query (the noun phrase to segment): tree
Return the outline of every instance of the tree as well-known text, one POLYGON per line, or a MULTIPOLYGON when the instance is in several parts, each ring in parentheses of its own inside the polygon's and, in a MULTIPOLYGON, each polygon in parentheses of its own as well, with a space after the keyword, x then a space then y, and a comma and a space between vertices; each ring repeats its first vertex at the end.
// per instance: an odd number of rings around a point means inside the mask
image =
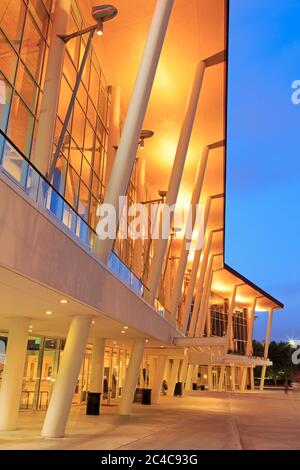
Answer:
MULTIPOLYGON (((292 358, 293 350, 289 343, 283 342, 276 343, 278 342, 274 341, 270 343, 268 356, 273 365, 267 368, 267 377, 274 382, 275 386, 278 381, 284 382, 286 380, 293 380, 294 373, 295 371, 295 367, 292 362, 292 358)), ((253 355, 259 357, 264 357, 264 343, 253 341, 253 355)), ((256 367, 255 372, 255 377, 260 377, 261 371, 261 367, 256 367)))

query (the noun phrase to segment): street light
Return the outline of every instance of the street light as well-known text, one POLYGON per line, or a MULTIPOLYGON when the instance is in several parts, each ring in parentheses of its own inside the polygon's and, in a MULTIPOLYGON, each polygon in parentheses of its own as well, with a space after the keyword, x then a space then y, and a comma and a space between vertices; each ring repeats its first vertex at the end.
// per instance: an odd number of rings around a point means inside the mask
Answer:
POLYGON ((72 112, 74 107, 75 101, 82 78, 83 73, 91 46, 92 39, 95 33, 101 37, 103 34, 103 23, 111 20, 117 16, 118 10, 112 5, 93 6, 91 14, 96 22, 97 23, 93 25, 77 32, 72 33, 68 35, 61 35, 57 36, 66 44, 70 40, 88 33, 89 35, 86 47, 77 77, 73 92, 62 128, 55 153, 47 176, 47 180, 51 182, 61 150, 65 140, 65 136, 72 112))

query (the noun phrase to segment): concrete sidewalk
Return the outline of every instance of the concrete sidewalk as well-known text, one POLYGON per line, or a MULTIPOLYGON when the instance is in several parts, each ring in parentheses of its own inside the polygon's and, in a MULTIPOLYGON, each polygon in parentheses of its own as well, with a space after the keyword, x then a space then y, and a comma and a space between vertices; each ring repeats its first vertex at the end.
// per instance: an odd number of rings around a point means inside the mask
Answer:
POLYGON ((283 392, 270 391, 262 393, 236 394, 222 393, 194 392, 183 398, 172 398, 162 397, 160 405, 146 406, 135 404, 132 417, 120 417, 117 413, 117 407, 102 407, 103 413, 100 417, 86 417, 84 407, 73 407, 68 425, 65 439, 46 439, 39 437, 45 412, 22 412, 17 432, 0 432, 0 450, 34 449, 115 450, 167 450, 172 449, 211 450, 232 449, 236 450, 249 449, 300 449, 300 394, 291 391, 287 397, 283 392))

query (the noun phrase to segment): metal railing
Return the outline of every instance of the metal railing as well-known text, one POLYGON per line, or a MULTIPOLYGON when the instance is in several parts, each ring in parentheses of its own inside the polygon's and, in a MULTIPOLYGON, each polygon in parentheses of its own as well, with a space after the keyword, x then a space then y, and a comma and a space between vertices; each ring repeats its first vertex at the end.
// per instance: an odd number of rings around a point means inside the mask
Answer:
MULTIPOLYGON (((0 171, 8 177, 33 201, 42 209, 46 211, 53 218, 64 226, 80 243, 88 252, 93 253, 93 246, 95 238, 97 235, 95 231, 80 214, 78 214, 59 192, 41 173, 32 163, 14 144, 0 129, 0 171)), ((109 269, 133 291, 140 296, 144 295, 145 287, 142 283, 119 258, 116 253, 112 252, 108 264, 109 269)))

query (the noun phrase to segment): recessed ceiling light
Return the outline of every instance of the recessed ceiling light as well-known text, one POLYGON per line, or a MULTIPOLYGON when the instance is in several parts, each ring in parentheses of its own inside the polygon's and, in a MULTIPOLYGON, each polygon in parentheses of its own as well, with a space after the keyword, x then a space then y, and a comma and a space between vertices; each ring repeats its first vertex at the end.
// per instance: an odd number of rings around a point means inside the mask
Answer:
POLYGON ((120 332, 123 334, 127 333, 123 330, 120 332))
POLYGON ((31 325, 30 324, 29 329, 33 329, 33 325, 31 325))
POLYGON ((95 321, 94 319, 92 322, 92 323, 94 326, 96 322, 95 321))
POLYGON ((46 315, 52 315, 52 311, 46 311, 46 313, 45 311, 46 315))
POLYGON ((113 344, 117 344, 116 340, 115 342, 114 340, 113 344))
POLYGON ((124 330, 128 330, 128 326, 124 326, 124 330))
POLYGON ((63 304, 67 304, 68 302, 68 300, 64 299, 60 300, 60 303, 63 304))
POLYGON ((144 341, 147 343, 149 343, 149 340, 147 339, 144 341))

